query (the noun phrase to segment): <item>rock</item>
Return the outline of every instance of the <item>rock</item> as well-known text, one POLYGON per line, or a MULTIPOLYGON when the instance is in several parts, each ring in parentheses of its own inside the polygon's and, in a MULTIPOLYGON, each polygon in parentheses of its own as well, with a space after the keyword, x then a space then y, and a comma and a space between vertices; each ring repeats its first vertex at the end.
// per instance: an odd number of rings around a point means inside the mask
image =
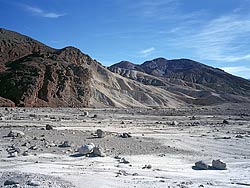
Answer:
POLYGON ((7 137, 14 137, 12 138, 20 137, 24 137, 25 136, 24 132, 17 130, 12 130, 8 133, 7 137))
POLYGON ((197 117, 193 116, 189 119, 192 120, 196 120, 196 118, 197 117))
POLYGON ((89 112, 86 111, 84 112, 83 113, 84 116, 89 116, 89 112))
POLYGON ((30 186, 40 186, 41 184, 39 181, 31 180, 27 182, 27 185, 30 186))
POLYGON ((63 143, 58 146, 59 147, 63 148, 67 147, 71 147, 70 143, 68 142, 70 141, 64 141, 63 143))
POLYGON ((128 138, 133 137, 128 133, 123 133, 119 136, 123 138, 128 138))
POLYGON ((228 124, 230 123, 226 120, 223 120, 223 124, 228 124))
POLYGON ((93 149, 93 153, 92 151, 93 155, 101 157, 105 157, 106 156, 104 152, 103 148, 102 148, 98 146, 99 147, 95 146, 93 149))
POLYGON ((20 154, 20 148, 16 147, 13 145, 9 147, 6 149, 6 150, 10 156, 11 157, 17 157, 18 155, 19 152, 20 154))
POLYGON ((241 135, 236 135, 236 138, 243 138, 243 136, 241 135))
POLYGON ((100 129, 97 129, 96 133, 98 138, 104 138, 105 136, 105 132, 100 129))
POLYGON ((82 155, 84 155, 92 153, 95 146, 93 143, 89 143, 91 144, 86 144, 81 146, 78 150, 78 152, 82 155))
POLYGON ((30 147, 30 143, 26 142, 24 143, 20 146, 29 147, 30 147))
POLYGON ((92 118, 97 118, 97 117, 96 113, 95 116, 94 114, 92 118))
POLYGON ((39 148, 35 145, 34 145, 29 148, 29 149, 33 150, 37 150, 39 148))
POLYGON ((46 126, 46 130, 52 130, 53 129, 52 125, 47 124, 46 126))
POLYGON ((209 165, 202 161, 199 161, 195 163, 195 165, 196 169, 201 170, 208 170, 209 169, 209 165))
POLYGON ((130 162, 123 157, 123 158, 120 159, 119 162, 125 164, 129 164, 130 162))
POLYGON ((173 123, 172 121, 170 125, 175 126, 177 126, 179 123, 177 121, 173 121, 173 123))
POLYGON ((29 156, 30 155, 28 151, 24 151, 22 155, 25 156, 29 156))
POLYGON ((113 158, 118 159, 120 160, 122 157, 118 155, 117 155, 113 158))
POLYGON ((121 175, 126 176, 130 175, 124 170, 119 170, 117 174, 117 176, 121 175))
POLYGON ((152 167, 152 165, 148 164, 149 165, 145 165, 142 169, 151 169, 152 167))
POLYGON ((15 185, 19 184, 19 182, 12 180, 7 180, 4 182, 4 186, 15 185))
POLYGON ((9 153, 10 157, 18 157, 18 152, 14 151, 16 152, 9 153))
POLYGON ((223 162, 218 159, 219 160, 213 160, 212 162, 212 166, 214 169, 221 170, 226 170, 227 168, 226 167, 226 163, 223 162))

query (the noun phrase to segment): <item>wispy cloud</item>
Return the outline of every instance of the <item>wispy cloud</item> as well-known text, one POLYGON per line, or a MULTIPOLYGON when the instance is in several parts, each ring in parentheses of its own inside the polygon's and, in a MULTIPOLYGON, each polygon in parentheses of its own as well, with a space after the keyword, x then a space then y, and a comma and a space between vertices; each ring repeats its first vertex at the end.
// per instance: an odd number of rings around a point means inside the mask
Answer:
POLYGON ((155 52, 155 48, 153 47, 151 47, 140 51, 139 53, 142 57, 146 57, 150 55, 154 50, 155 52))
MULTIPOLYGON (((189 28, 177 40, 172 40, 172 43, 176 46, 182 48, 188 48, 193 49, 197 56, 204 60, 209 60, 227 62, 234 62, 242 60, 250 60, 249 42, 250 38, 250 15, 229 14, 231 15, 225 15, 211 20, 198 29, 196 26, 196 30, 189 28)), ((192 27, 192 25, 188 26, 192 27)))
POLYGON ((247 78, 248 80, 250 77, 250 67, 242 66, 236 66, 234 67, 222 67, 221 69, 225 71, 234 75, 235 75, 247 78))
POLYGON ((58 18, 63 16, 66 14, 61 14, 59 13, 46 11, 40 8, 27 5, 24 5, 25 10, 30 12, 35 15, 47 18, 58 18))

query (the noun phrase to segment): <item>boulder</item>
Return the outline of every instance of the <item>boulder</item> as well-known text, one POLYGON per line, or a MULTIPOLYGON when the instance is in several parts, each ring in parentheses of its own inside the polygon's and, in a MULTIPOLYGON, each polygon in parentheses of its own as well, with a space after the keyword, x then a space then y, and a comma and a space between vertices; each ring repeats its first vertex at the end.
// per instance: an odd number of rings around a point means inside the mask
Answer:
POLYGON ((92 152, 94 156, 105 157, 106 156, 104 152, 103 148, 102 148, 98 146, 97 148, 97 146, 93 148, 93 152, 92 152))
POLYGON ((95 146, 93 143, 89 143, 91 144, 86 144, 81 146, 78 150, 79 154, 84 155, 92 153, 95 146))
POLYGON ((97 129, 96 133, 98 138, 104 138, 105 136, 105 132, 100 129, 97 129))
POLYGON ((202 161, 199 161, 195 163, 195 168, 198 170, 208 170, 209 169, 209 165, 202 161))
POLYGON ((212 166, 214 169, 221 170, 226 170, 227 168, 226 167, 226 163, 223 162, 218 159, 219 160, 213 160, 212 162, 212 166))
POLYGON ((52 130, 53 129, 52 125, 47 124, 46 126, 46 130, 52 130))

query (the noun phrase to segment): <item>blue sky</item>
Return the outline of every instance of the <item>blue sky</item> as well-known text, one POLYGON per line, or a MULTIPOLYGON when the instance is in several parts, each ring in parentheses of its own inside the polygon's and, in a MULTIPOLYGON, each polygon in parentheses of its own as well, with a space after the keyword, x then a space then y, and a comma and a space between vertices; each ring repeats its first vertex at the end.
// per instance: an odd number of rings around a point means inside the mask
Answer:
POLYGON ((74 46, 78 48, 83 52, 107 66, 122 60, 127 60, 136 63, 142 63, 146 60, 162 57, 169 59, 180 58, 187 58, 199 61, 205 64, 221 68, 233 74, 241 76, 250 79, 250 0, 69 0, 0 0, 1 11, 0 14, 0 27, 16 31, 32 37, 50 46, 57 48, 61 48, 67 46, 74 46))

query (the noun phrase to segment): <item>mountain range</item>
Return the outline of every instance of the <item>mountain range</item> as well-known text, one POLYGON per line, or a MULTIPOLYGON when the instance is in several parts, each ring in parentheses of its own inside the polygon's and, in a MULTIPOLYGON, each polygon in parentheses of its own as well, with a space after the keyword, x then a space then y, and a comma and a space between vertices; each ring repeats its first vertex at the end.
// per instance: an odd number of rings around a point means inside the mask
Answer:
POLYGON ((163 58, 159 58, 145 62, 140 65, 125 61, 106 67, 78 49, 74 47, 67 47, 60 49, 54 49, 31 38, 15 32, 4 29, 0 29, 0 106, 48 107, 178 107, 192 105, 211 105, 232 102, 238 103, 243 102, 250 102, 250 81, 227 73, 222 70, 208 66, 192 60, 186 59, 182 59, 168 60, 163 58))

